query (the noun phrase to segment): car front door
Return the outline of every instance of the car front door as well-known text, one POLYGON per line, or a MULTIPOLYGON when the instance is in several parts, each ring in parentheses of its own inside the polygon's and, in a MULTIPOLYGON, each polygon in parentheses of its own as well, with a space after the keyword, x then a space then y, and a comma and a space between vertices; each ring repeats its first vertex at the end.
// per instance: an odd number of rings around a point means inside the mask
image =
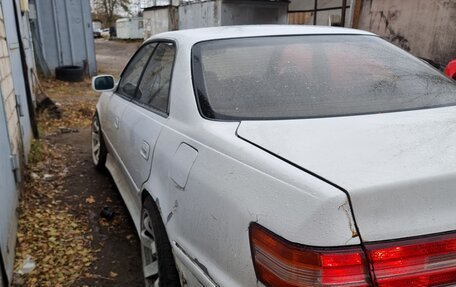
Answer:
POLYGON ((141 78, 139 86, 133 99, 127 106, 123 114, 122 121, 125 127, 121 132, 121 144, 123 147, 121 156, 129 175, 131 187, 135 190, 139 191, 143 183, 148 179, 152 163, 154 148, 161 131, 162 127, 166 122, 169 114, 169 100, 170 86, 175 55, 175 45, 171 42, 158 42, 151 58, 147 65, 141 78))
POLYGON ((139 49, 135 55, 132 58, 122 73, 117 89, 108 99, 107 108, 105 111, 105 118, 102 122, 103 131, 116 160, 123 166, 123 160, 120 156, 120 152, 122 148, 119 144, 119 136, 121 132, 125 127, 121 120, 127 106, 134 96, 138 86, 140 78, 145 67, 150 58, 155 47, 155 44, 148 44, 139 49))

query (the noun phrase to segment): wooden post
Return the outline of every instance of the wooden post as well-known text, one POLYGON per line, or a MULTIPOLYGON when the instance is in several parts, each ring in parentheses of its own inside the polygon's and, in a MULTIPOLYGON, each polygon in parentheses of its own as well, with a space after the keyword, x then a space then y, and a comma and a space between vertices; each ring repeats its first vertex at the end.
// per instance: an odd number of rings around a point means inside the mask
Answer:
POLYGON ((313 25, 316 25, 317 23, 317 14, 318 4, 318 0, 314 0, 314 14, 313 25))
POLYGON ((345 27, 346 12, 347 0, 343 0, 342 3, 341 19, 341 23, 340 23, 342 27, 345 27))
POLYGON ((352 27, 355 28, 359 28, 359 22, 362 6, 362 1, 364 0, 355 0, 355 4, 353 8, 353 22, 352 27))

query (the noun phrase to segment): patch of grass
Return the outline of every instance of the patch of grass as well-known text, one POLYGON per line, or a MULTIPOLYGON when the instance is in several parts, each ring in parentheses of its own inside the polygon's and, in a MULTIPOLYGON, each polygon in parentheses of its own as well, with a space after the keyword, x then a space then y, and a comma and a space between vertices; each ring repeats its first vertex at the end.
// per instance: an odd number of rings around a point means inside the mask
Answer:
POLYGON ((37 163, 43 160, 44 155, 44 151, 43 146, 40 140, 33 140, 32 142, 30 151, 28 159, 29 159, 29 163, 32 164, 37 163))

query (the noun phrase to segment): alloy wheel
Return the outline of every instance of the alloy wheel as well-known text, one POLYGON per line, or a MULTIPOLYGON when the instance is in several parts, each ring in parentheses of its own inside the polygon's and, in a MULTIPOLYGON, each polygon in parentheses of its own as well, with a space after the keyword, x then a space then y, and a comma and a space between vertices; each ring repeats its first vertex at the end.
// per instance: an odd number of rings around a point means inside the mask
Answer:
POLYGON ((95 165, 99 165, 98 164, 100 160, 100 151, 101 141, 100 136, 101 138, 100 128, 97 117, 94 117, 92 124, 92 155, 93 161, 95 165))
POLYGON ((159 267, 157 249, 156 242, 154 238, 154 233, 152 225, 151 218, 147 210, 144 210, 143 215, 141 232, 140 236, 142 248, 143 273, 145 279, 146 287, 156 287, 160 286, 159 279, 159 267))

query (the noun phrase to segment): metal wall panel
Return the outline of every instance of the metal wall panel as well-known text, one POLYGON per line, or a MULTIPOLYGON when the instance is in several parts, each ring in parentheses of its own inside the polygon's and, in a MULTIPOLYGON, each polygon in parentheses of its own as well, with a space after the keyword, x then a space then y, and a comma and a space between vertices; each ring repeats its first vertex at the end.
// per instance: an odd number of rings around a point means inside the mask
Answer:
MULTIPOLYGON (((3 258, 0 258, 0 265, 3 263, 10 281, 13 272, 14 258, 14 252, 16 236, 17 221, 16 208, 18 201, 18 194, 10 158, 11 152, 4 108, 3 100, 0 100, 0 249, 3 258)), ((0 92, 0 99, 4 99, 3 98, 0 92)))
POLYGON ((77 65, 85 67, 85 71, 91 76, 96 75, 96 64, 92 25, 91 12, 89 0, 36 0, 30 1, 36 12, 36 19, 38 31, 40 47, 49 70, 54 73, 56 67, 64 65, 77 65))

